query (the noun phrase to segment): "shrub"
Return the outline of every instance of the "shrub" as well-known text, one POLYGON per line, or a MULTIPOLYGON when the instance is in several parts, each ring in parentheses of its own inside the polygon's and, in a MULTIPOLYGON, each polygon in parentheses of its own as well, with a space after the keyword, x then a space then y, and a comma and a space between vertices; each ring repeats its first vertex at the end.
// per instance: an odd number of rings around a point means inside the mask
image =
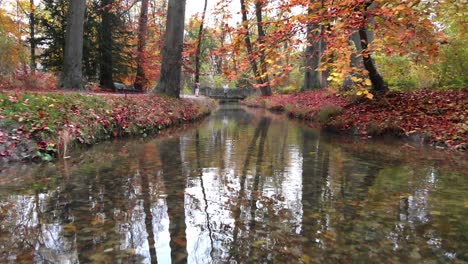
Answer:
POLYGON ((281 94, 291 94, 299 92, 299 87, 294 86, 292 85, 288 85, 288 86, 281 88, 278 89, 278 93, 281 94))
POLYGON ((342 113, 343 113, 343 108, 339 106, 333 105, 327 105, 329 106, 324 106, 318 110, 318 111, 314 117, 315 120, 319 122, 324 124, 328 122, 332 117, 339 115, 342 113))

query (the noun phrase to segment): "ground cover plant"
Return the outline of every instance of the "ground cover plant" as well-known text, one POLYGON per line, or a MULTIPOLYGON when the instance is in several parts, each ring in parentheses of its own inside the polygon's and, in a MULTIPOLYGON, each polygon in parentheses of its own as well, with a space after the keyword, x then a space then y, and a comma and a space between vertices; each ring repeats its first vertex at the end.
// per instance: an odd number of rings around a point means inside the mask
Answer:
POLYGON ((420 90, 409 92, 390 92, 383 97, 370 100, 361 98, 357 100, 321 90, 290 95, 276 95, 268 97, 252 97, 245 100, 244 104, 251 106, 258 106, 273 110, 285 111, 290 115, 298 118, 318 121, 321 125, 334 131, 347 132, 367 138, 375 136, 386 135, 406 136, 416 138, 438 147, 462 150, 466 150, 468 134, 468 110, 467 106, 468 100, 468 89, 463 89, 445 91, 427 90, 420 90))
MULTIPOLYGON (((165 128, 179 123, 191 121, 209 113, 209 106, 203 104, 199 101, 182 100, 173 98, 149 95, 120 96, 116 95, 97 95, 74 93, 16 93, 0 93, 0 155, 5 160, 35 159, 50 160, 55 156, 66 157, 69 146, 76 143, 91 144, 107 139, 132 135, 146 136, 165 128)), ((204 103, 212 104, 211 100, 204 103)))

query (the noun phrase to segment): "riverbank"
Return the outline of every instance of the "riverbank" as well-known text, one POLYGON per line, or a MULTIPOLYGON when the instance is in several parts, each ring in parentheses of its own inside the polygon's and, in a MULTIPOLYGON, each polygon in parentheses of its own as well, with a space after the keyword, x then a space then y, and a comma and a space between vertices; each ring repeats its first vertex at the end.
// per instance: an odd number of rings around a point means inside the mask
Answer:
POLYGON ((366 99, 358 100, 325 91, 313 91, 289 95, 276 95, 268 97, 252 97, 244 100, 243 104, 253 107, 263 107, 273 111, 282 111, 293 117, 301 119, 314 121, 314 123, 328 130, 360 136, 365 139, 380 136, 392 135, 427 144, 440 148, 454 149, 463 151, 467 149, 468 127, 468 112, 467 108, 468 96, 468 89, 442 91, 424 90, 409 92, 391 92, 382 98, 370 100, 366 99))
POLYGON ((126 96, 110 94, 87 94, 63 92, 43 93, 15 92, 17 93, 0 93, 0 161, 6 162, 24 160, 51 160, 57 157, 67 157, 69 150, 75 145, 91 145, 101 141, 117 137, 134 136, 140 136, 145 137, 161 130, 181 123, 194 121, 210 113, 215 106, 215 102, 207 98, 203 100, 185 99, 176 99, 151 95, 138 95, 126 96))

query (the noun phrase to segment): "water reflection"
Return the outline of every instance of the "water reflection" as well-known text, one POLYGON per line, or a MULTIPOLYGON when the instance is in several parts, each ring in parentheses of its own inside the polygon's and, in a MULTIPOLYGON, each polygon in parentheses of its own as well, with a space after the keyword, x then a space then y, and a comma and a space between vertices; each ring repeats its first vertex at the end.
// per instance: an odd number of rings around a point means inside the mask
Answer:
POLYGON ((385 145, 367 146, 338 142, 335 138, 259 110, 247 110, 235 105, 225 105, 196 128, 146 141, 136 140, 109 142, 75 155, 74 160, 44 165, 17 165, 4 168, 0 173, 0 262, 77 263, 305 263, 372 262, 383 259, 388 263, 468 261, 468 200, 468 178, 463 172, 467 165, 462 161, 456 166, 447 166, 440 159, 434 160, 426 151, 404 156, 400 148, 383 151, 385 145))

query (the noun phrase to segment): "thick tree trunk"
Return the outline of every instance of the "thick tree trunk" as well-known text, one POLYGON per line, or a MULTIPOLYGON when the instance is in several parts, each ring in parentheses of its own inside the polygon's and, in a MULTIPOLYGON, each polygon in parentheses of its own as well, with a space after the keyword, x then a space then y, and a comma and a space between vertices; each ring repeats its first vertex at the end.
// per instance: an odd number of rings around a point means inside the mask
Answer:
MULTIPOLYGON (((305 73, 304 84, 302 88, 303 91, 324 88, 326 87, 326 79, 325 74, 321 74, 318 70, 321 62, 321 57, 324 51, 325 47, 324 42, 320 36, 323 30, 323 26, 316 24, 318 23, 310 22, 307 25, 307 45, 305 53, 305 73)), ((308 12, 309 16, 318 11, 309 6, 308 12)), ((311 5, 317 1, 311 0, 310 3, 311 5)), ((325 6, 322 0, 322 8, 325 6)))
POLYGON ((272 93, 267 72, 266 56, 264 48, 265 48, 265 33, 263 28, 262 13, 262 0, 257 0, 255 3, 255 11, 257 20, 258 40, 259 43, 261 47, 260 52, 260 67, 262 76, 264 76, 262 79, 262 85, 260 89, 261 89, 262 95, 271 95, 272 93))
POLYGON ((315 39, 317 35, 313 32, 320 27, 317 25, 307 25, 307 45, 305 53, 305 72, 304 85, 302 88, 303 91, 317 89, 321 88, 321 80, 320 73, 316 70, 319 66, 320 62, 320 51, 318 43, 315 39))
MULTIPOLYGON (((303 91, 315 89, 319 89, 321 85, 320 84, 320 73, 316 70, 319 66, 320 62, 320 51, 319 46, 317 41, 318 33, 320 26, 310 21, 307 25, 307 45, 305 53, 305 73, 304 84, 302 88, 303 91)), ((308 15, 314 14, 314 10, 309 6, 308 11, 308 15)), ((310 0, 311 5, 315 0, 310 0)))
POLYGON ((156 93, 170 95, 168 96, 179 98, 180 94, 181 78, 181 63, 183 47, 184 26, 185 10, 186 0, 169 0, 167 15, 166 30, 162 57, 161 76, 158 84, 155 90, 156 93))
POLYGON ((148 80, 145 74, 144 67, 145 57, 145 53, 147 29, 148 13, 149 0, 142 0, 140 16, 139 21, 138 40, 137 57, 137 69, 136 76, 134 84, 134 88, 139 91, 143 91, 143 90, 148 84, 148 80))
POLYGON ((35 30, 36 21, 35 14, 35 9, 34 0, 30 0, 30 8, 29 19, 30 35, 29 39, 30 45, 30 64, 31 70, 34 74, 35 73, 36 67, 36 56, 35 51, 36 47, 35 30))
POLYGON ((82 67, 83 47, 83 37, 84 23, 86 4, 85 0, 75 0, 70 2, 69 12, 68 16, 66 32, 65 47, 62 80, 63 87, 68 89, 70 88, 83 89, 82 67))
POLYGON ((200 65, 201 47, 203 35, 204 22, 206 13, 207 5, 208 1, 206 0, 205 0, 201 23, 199 27, 198 38, 197 43, 197 47, 195 57, 195 83, 199 83, 200 79, 200 65))
POLYGON ((113 47, 112 30, 112 13, 109 11, 113 3, 113 0, 102 0, 101 13, 101 19, 100 46, 100 52, 101 56, 100 67, 100 83, 102 87, 109 89, 115 90, 113 79, 113 60, 112 51, 113 47))

